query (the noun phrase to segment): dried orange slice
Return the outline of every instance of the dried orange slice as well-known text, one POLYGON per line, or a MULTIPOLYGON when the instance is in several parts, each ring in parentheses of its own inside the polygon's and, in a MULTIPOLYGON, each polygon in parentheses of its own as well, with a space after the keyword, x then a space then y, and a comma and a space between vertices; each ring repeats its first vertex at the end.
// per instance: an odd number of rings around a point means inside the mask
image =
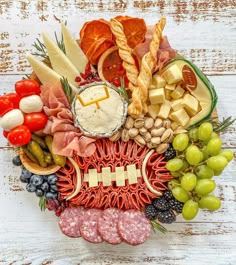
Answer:
POLYGON ((98 61, 101 55, 108 49, 113 46, 114 46, 114 41, 110 39, 103 38, 99 38, 101 39, 96 40, 90 47, 87 52, 86 55, 91 64, 96 65, 98 64, 98 61))
POLYGON ((143 19, 130 17, 124 16, 119 16, 115 18, 119 21, 120 21, 123 26, 125 35, 126 36, 128 45, 132 48, 134 48, 145 40, 145 36, 147 31, 147 27, 145 22, 143 19))
POLYGON ((94 20, 86 23, 85 22, 84 29, 82 29, 80 34, 81 38, 80 46, 84 53, 86 54, 91 45, 96 41, 102 38, 112 40, 113 36, 108 22, 102 19, 98 20, 94 20))

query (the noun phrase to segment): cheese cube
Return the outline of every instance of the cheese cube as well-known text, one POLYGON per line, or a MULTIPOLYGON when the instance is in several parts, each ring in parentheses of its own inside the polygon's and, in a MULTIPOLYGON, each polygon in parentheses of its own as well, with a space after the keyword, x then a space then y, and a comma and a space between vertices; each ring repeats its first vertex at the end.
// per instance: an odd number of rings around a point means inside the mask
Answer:
POLYGON ((199 104, 198 100, 193 96, 189 94, 185 94, 184 98, 183 99, 183 105, 186 110, 190 116, 193 116, 198 112, 199 104))
POLYGON ((154 120, 156 118, 160 109, 160 105, 158 104, 154 104, 156 105, 149 105, 148 108, 148 113, 154 120))
POLYGON ((165 95, 164 88, 157 88, 159 89, 150 90, 149 93, 149 99, 151 103, 151 104, 155 104, 162 103, 165 101, 165 95))
POLYGON ((167 101, 167 100, 162 104, 161 105, 160 110, 158 114, 158 117, 165 119, 166 119, 168 118, 171 107, 171 105, 170 101, 167 101))
POLYGON ((159 75, 158 74, 154 74, 156 75, 153 75, 152 81, 152 85, 156 87, 154 88, 161 88, 165 87, 166 83, 165 79, 159 75))
POLYGON ((166 80, 167 84, 175 84, 183 80, 182 75, 182 73, 179 67, 175 64, 171 66, 166 70, 162 73, 162 77, 166 80))
POLYGON ((167 100, 171 100, 172 99, 171 95, 172 91, 167 89, 165 89, 165 99, 167 100))
POLYGON ((173 84, 169 85, 171 84, 166 84, 165 89, 169 90, 173 90, 171 91, 175 90, 176 86, 176 84, 173 84))
POLYGON ((181 97, 180 99, 174 100, 171 102, 171 108, 175 111, 176 111, 183 108, 183 100, 181 97))
POLYGON ((182 97, 185 91, 179 84, 171 94, 171 97, 175 99, 178 99, 182 97))
POLYGON ((176 122, 172 122, 171 124, 171 128, 173 131, 179 127, 179 124, 176 122))
POLYGON ((152 84, 151 83, 148 89, 151 90, 156 89, 156 86, 152 84))
POLYGON ((183 109, 181 109, 176 111, 172 113, 171 114, 171 118, 175 121, 180 125, 184 127, 188 122, 189 122, 190 118, 186 111, 183 109))

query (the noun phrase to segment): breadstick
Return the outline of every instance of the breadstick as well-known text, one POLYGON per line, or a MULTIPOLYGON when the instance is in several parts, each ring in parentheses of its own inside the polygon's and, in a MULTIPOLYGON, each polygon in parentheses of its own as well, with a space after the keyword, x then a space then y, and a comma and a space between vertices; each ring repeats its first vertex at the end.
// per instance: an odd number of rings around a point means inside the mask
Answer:
POLYGON ((143 56, 141 63, 141 68, 140 72, 138 76, 138 85, 134 90, 132 94, 132 102, 129 106, 128 111, 130 115, 135 117, 139 116, 143 113, 147 113, 147 106, 146 102, 148 97, 148 89, 150 85, 152 78, 152 73, 156 66, 157 62, 157 55, 162 37, 162 32, 165 26, 166 20, 163 16, 155 26, 155 29, 152 40, 149 47, 149 51, 143 56), (142 106, 141 111, 139 106, 142 106))
POLYGON ((119 54, 121 58, 123 61, 122 65, 126 71, 126 74, 129 81, 129 88, 132 92, 137 85, 138 71, 134 59, 132 56, 132 49, 128 46, 126 37, 124 33, 123 26, 119 21, 115 19, 111 19, 110 21, 110 25, 112 33, 115 35, 116 39, 116 43, 119 48, 119 54))

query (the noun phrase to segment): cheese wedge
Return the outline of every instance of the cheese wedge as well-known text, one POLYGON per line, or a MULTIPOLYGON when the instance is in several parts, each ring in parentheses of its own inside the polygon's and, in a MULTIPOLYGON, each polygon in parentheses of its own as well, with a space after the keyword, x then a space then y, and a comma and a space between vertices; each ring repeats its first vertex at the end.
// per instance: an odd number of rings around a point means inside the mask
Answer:
POLYGON ((62 51, 55 42, 51 39, 47 33, 42 33, 43 38, 45 46, 46 46, 50 60, 52 68, 56 72, 60 75, 68 79, 69 82, 75 86, 77 86, 77 82, 75 81, 76 77, 80 76, 79 72, 69 59, 62 51))
POLYGON ((85 69, 88 62, 88 60, 79 45, 73 37, 64 23, 61 23, 61 29, 63 37, 65 47, 66 55, 72 63, 80 73, 85 73, 85 69))
MULTIPOLYGON (((43 85, 52 84, 50 85, 58 83, 62 77, 62 76, 57 73, 52 69, 45 64, 36 57, 28 53, 26 56, 26 58, 30 64, 33 70, 43 85)), ((74 86, 71 83, 70 85, 73 91, 73 93, 77 93, 78 89, 74 86)))

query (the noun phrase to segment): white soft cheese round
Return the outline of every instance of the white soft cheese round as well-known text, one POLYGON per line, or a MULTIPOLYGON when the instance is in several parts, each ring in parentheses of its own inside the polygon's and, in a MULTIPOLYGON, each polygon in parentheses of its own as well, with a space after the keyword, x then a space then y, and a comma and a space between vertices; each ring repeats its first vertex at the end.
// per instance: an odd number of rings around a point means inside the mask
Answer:
POLYGON ((9 131, 14 128, 23 124, 24 122, 24 116, 20 109, 14 109, 8 112, 1 118, 0 122, 0 126, 1 126, 3 130, 9 131))
MULTIPOLYGON (((96 104, 92 104, 87 106, 83 106, 77 98, 74 106, 74 112, 76 116, 76 125, 81 126, 82 130, 92 134, 102 134, 111 133, 122 125, 122 121, 124 116, 124 103, 121 98, 121 97, 115 90, 108 87, 108 92, 109 90, 110 97, 104 100, 98 102, 101 108, 97 108, 96 104)), ((84 103, 103 97, 105 94, 104 85, 98 85, 92 86, 87 88, 80 93, 80 95, 84 103)))
POLYGON ((25 113, 40 112, 42 111, 43 107, 43 103, 40 96, 36 95, 33 95, 25 97, 20 100, 19 108, 25 113))

